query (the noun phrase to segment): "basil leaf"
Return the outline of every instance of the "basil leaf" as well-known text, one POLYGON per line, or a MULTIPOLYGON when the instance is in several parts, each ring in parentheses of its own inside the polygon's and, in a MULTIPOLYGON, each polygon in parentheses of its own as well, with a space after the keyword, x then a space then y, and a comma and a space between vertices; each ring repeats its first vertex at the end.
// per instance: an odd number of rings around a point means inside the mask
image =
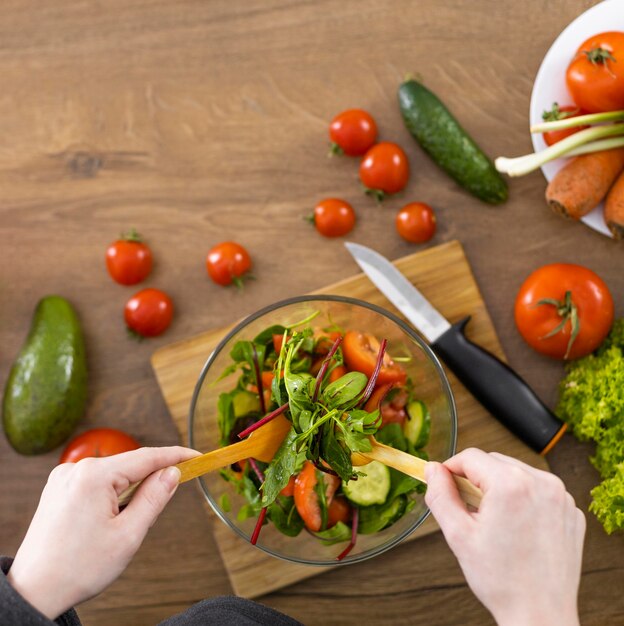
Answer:
POLYGON ((357 398, 366 386, 368 379, 362 372, 349 372, 337 380, 329 384, 322 393, 322 403, 326 405, 329 409, 343 407, 357 398))
POLYGON ((351 528, 342 521, 338 521, 334 526, 326 530, 314 533, 315 536, 320 539, 324 545, 329 546, 346 541, 350 541, 352 533, 351 528))
POLYGON ((267 469, 265 473, 265 481, 262 487, 262 506, 267 506, 272 503, 276 499, 280 492, 286 485, 291 476, 295 471, 298 459, 297 440, 298 435, 294 427, 291 428, 267 469))

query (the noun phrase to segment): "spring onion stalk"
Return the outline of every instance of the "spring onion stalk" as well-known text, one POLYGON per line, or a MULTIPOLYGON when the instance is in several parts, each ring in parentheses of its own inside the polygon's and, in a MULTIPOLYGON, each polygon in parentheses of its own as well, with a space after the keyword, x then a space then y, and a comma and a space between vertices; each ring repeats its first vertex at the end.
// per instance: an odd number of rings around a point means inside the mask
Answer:
MULTIPOLYGON (((620 137, 616 137, 590 142, 572 150, 565 155, 567 156, 577 156, 593 152, 614 149, 624 147, 624 136, 620 137)), ((394 360, 398 360, 395 357, 394 360)))
POLYGON ((560 141, 540 152, 515 158, 498 157, 495 161, 495 166, 498 171, 507 174, 512 177, 525 175, 537 169, 547 162, 563 156, 567 156, 570 151, 590 142, 601 139, 614 136, 624 136, 624 125, 614 124, 604 126, 594 127, 580 131, 560 141))
POLYGON ((560 120, 544 122, 531 126, 530 133, 540 133, 550 131, 559 130, 581 126, 607 122, 611 122, 624 121, 624 110, 602 113, 596 113, 572 117, 566 117, 560 120))

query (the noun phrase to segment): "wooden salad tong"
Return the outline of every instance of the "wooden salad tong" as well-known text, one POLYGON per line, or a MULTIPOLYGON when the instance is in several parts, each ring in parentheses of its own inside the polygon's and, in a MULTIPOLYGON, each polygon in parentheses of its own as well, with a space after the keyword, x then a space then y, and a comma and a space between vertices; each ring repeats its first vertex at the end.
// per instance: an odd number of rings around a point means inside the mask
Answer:
MULTIPOLYGON (((181 472, 180 483, 185 482, 214 470, 219 469, 246 458, 253 458, 270 463, 292 425, 284 415, 279 415, 253 432, 245 439, 240 442, 203 454, 175 465, 181 472)), ((352 463, 356 466, 363 465, 375 460, 404 473, 426 484, 424 471, 427 461, 378 442, 371 436, 372 451, 352 454, 352 463)), ((478 508, 483 494, 480 489, 461 476, 453 476, 461 498, 469 506, 478 508)), ((119 495, 118 501, 120 506, 127 505, 142 481, 131 485, 119 495)))

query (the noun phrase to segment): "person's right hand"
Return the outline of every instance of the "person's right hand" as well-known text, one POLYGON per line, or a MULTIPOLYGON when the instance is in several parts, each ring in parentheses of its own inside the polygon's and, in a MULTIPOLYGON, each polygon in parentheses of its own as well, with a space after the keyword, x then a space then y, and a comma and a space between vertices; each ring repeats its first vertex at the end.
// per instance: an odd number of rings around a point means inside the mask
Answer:
POLYGON ((429 462, 425 471, 428 484, 426 500, 461 568, 470 587, 477 597, 490 611, 500 626, 578 625, 577 595, 580 579, 585 518, 559 478, 550 473, 535 469, 515 459, 499 454, 467 449, 442 464, 429 462), (469 512, 459 496, 450 472, 466 477, 483 491, 484 495, 478 512, 469 512))

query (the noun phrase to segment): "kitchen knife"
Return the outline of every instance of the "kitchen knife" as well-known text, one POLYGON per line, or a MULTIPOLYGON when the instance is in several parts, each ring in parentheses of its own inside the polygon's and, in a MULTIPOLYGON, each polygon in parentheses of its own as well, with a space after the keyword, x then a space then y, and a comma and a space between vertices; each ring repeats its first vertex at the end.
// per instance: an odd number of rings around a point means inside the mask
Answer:
POLYGON ((490 413, 534 450, 546 455, 567 428, 541 401, 522 378, 495 356, 466 338, 464 332, 470 316, 451 325, 426 299, 389 260, 367 247, 353 243, 345 243, 346 247, 365 274, 388 299, 416 328, 426 338, 434 352, 440 356, 461 382, 490 413))

